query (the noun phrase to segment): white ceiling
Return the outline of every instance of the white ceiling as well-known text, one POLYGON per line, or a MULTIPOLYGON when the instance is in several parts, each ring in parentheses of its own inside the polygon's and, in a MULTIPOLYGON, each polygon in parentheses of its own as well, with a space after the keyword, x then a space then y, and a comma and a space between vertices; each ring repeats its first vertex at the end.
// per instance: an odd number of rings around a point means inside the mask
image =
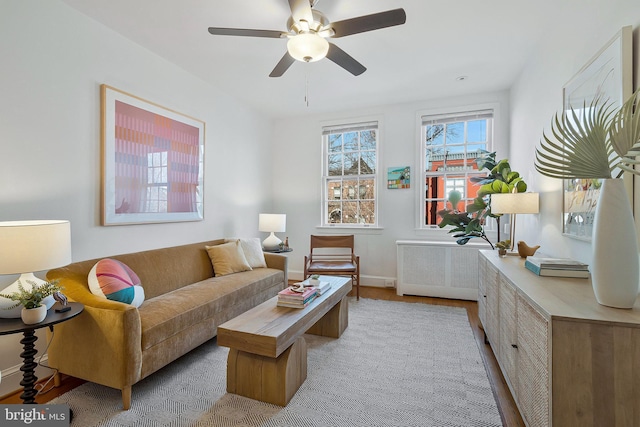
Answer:
POLYGON ((269 74, 286 50, 286 40, 246 37, 214 36, 207 32, 208 26, 284 30, 290 13, 287 0, 61 0, 70 6, 111 28, 131 40, 273 117, 282 117, 438 98, 508 89, 521 70, 531 51, 550 28, 558 28, 562 18, 557 0, 518 1, 510 0, 375 0, 319 0, 315 4, 332 22, 401 7, 407 12, 407 22, 403 25, 350 36, 331 41, 367 67, 367 71, 357 78, 327 59, 309 64, 297 62, 280 78, 269 78, 269 74), (305 102, 305 93, 308 85, 309 107, 305 102), (456 79, 461 76, 467 77, 462 82, 456 79))

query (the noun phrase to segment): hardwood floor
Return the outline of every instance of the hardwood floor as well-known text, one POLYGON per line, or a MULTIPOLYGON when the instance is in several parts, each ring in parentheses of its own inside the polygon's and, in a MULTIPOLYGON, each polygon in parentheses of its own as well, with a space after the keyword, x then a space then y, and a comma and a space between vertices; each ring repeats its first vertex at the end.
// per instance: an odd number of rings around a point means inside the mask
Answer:
MULTIPOLYGON (((361 298, 409 302, 458 307, 466 309, 471 326, 492 387, 493 393, 503 420, 503 425, 507 427, 524 427, 525 425, 522 419, 504 379, 490 346, 484 343, 484 333, 480 326, 476 302, 469 301, 413 296, 397 296, 395 289, 367 287, 362 286, 360 290, 361 298)), ((62 394, 84 383, 84 381, 71 377, 63 376, 61 385, 45 394, 38 395, 35 400, 39 403, 45 403, 62 394)), ((21 390, 0 398, 0 404, 21 403, 20 396, 21 390)))

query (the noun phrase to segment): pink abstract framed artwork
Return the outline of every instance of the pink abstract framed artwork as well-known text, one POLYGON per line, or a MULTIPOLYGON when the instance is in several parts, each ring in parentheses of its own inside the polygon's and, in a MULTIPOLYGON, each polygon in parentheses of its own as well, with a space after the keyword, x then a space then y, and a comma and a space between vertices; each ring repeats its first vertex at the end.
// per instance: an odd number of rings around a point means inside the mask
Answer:
POLYGON ((204 139, 205 123, 201 121, 168 109, 106 85, 101 85, 102 115, 101 119, 102 133, 102 225, 118 225, 202 220, 204 216, 203 195, 204 157, 204 139))

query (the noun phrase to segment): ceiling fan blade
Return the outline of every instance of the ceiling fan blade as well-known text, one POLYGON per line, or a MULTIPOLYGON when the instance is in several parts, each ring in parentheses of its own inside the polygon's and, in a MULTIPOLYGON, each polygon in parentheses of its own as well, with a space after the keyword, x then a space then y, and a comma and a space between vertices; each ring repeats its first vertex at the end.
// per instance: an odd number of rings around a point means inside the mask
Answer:
POLYGON ((289 4, 294 21, 298 22, 303 21, 310 23, 314 22, 310 1, 308 0, 289 0, 289 4))
POLYGON ((366 67, 365 67, 344 51, 335 45, 329 42, 329 49, 326 57, 335 63, 351 73, 356 76, 360 75, 366 71, 366 67))
POLYGON ((229 28, 209 27, 208 30, 210 34, 215 35, 242 36, 256 37, 271 38, 281 38, 287 35, 281 31, 271 30, 243 29, 229 28))
POLYGON ((403 8, 387 11, 334 22, 330 25, 333 29, 335 33, 332 37, 337 38, 359 33, 370 31, 403 24, 406 22, 406 14, 403 8))
POLYGON ((283 75, 291 65, 295 62, 294 58, 290 56, 287 51, 270 74, 269 77, 279 77, 283 75))

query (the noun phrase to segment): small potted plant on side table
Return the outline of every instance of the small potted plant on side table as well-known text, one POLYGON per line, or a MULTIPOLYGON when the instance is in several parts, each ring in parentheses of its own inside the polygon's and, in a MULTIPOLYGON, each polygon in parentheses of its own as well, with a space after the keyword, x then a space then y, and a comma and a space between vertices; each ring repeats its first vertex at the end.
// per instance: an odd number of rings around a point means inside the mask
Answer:
POLYGON ((309 279, 309 284, 314 287, 318 287, 320 284, 319 275, 311 275, 309 279))
POLYGON ((59 286, 57 281, 47 282, 40 285, 31 281, 27 282, 33 286, 28 290, 23 287, 22 283, 18 282, 18 291, 8 295, 0 294, 2 297, 18 302, 13 306, 8 308, 11 309, 21 305, 23 306, 21 313, 22 321, 26 324, 33 324, 38 323, 44 320, 47 314, 47 307, 41 302, 47 297, 59 293, 63 289, 59 286))

